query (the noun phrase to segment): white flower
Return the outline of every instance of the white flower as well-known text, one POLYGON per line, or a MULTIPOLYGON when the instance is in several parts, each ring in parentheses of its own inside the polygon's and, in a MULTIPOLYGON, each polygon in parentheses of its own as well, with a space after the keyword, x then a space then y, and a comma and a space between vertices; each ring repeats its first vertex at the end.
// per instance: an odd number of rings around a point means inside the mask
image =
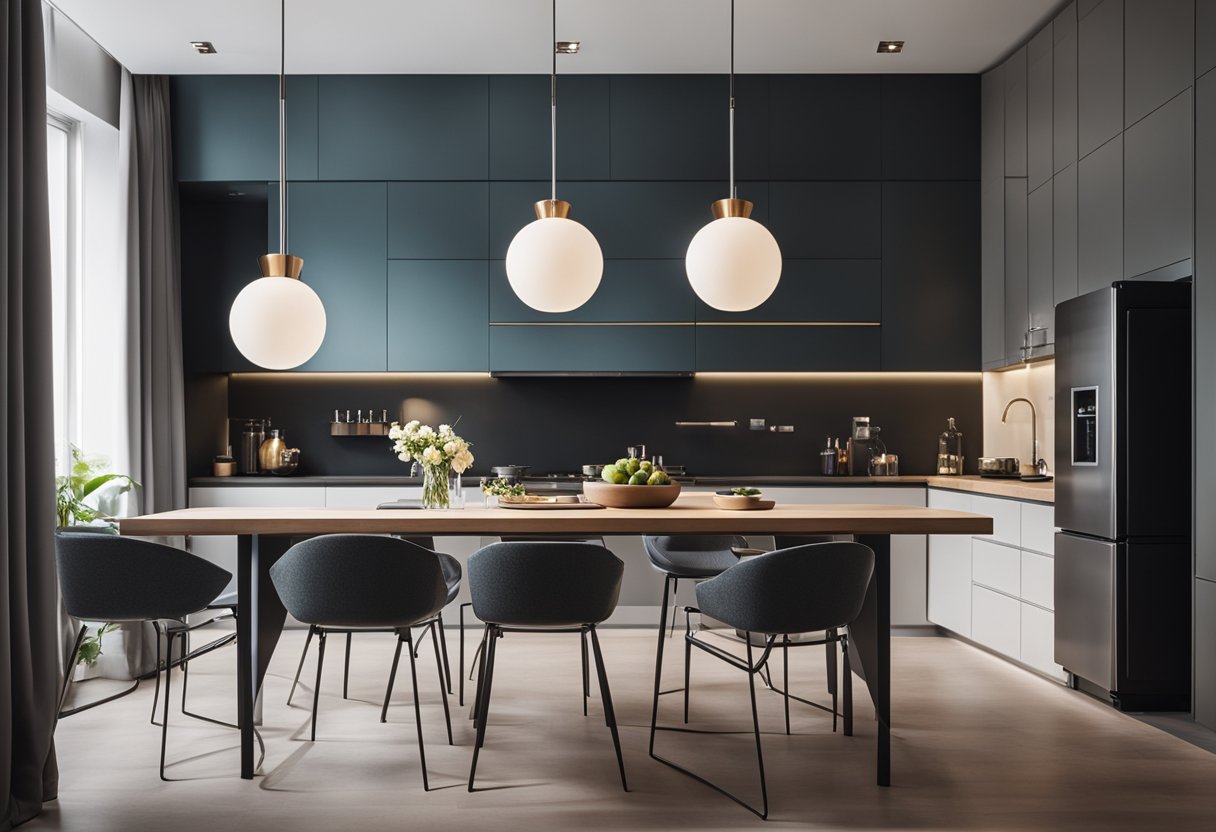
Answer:
POLYGON ((410 462, 410 457, 408 453, 402 452, 398 452, 398 459, 403 462, 410 462))
POLYGON ((403 437, 404 433, 398 422, 394 421, 391 424, 388 435, 391 440, 398 440, 403 437))
POLYGON ((472 453, 466 448, 458 451, 455 455, 452 462, 452 469, 457 473, 462 473, 470 468, 474 460, 472 453))
POLYGON ((442 452, 434 446, 429 446, 422 453, 422 461, 427 464, 434 465, 440 464, 444 459, 442 452))
POLYGON ((446 455, 450 457, 455 457, 460 450, 462 450, 460 443, 453 441, 448 441, 443 446, 443 450, 446 455))
POLYGON ((438 432, 440 436, 448 436, 452 435, 453 431, 452 426, 445 424, 441 424, 439 427, 438 432))
POLYGON ((416 429, 416 435, 420 438, 427 438, 433 436, 435 433, 434 429, 427 425, 422 425, 416 429))

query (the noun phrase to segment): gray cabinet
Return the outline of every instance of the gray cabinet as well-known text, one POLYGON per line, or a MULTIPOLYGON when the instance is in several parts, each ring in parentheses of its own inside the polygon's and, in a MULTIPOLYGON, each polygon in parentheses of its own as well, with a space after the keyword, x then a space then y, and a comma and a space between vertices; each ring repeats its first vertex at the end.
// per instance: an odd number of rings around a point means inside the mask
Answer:
POLYGON ((1077 160, 1077 36, 1076 2, 1065 7, 1053 21, 1052 104, 1053 157, 1054 170, 1059 172, 1077 160))
POLYGON ((1191 258, 1193 233, 1192 94, 1189 89, 1126 130, 1124 138, 1124 277, 1135 277, 1191 258))
POLYGON ((483 259, 487 257, 489 186, 484 182, 389 182, 387 186, 387 256, 391 259, 483 259))
POLYGON ((699 323, 695 328, 696 371, 712 372, 747 371, 855 371, 876 371, 882 369, 882 328, 873 326, 712 326, 699 323))
POLYGON ((1027 49, 1024 45, 1011 55, 1003 64, 1004 88, 1004 106, 1005 114, 1004 129, 1005 177, 1025 177, 1027 172, 1027 49))
POLYGON ((330 180, 482 180, 488 179, 488 77, 465 75, 326 75, 320 79, 318 98, 319 124, 319 178, 330 180))
POLYGON ((691 373, 694 368, 695 335, 693 325, 669 326, 624 325, 610 326, 563 324, 545 326, 496 324, 489 327, 489 363, 491 373, 657 373, 691 373))
POLYGON ((981 79, 981 364, 986 370, 1003 366, 1005 361, 1004 320, 1004 92, 1003 69, 999 67, 984 74, 981 79))
MULTIPOLYGON (((303 278, 317 293, 326 308, 327 326, 324 340, 317 354, 298 369, 309 371, 382 371, 386 369, 387 316, 386 311, 386 183, 303 182, 293 184, 289 191, 289 252, 305 259, 303 278)), ((272 200, 268 214, 270 250, 278 249, 278 205, 272 200)))
POLYGON ((392 371, 486 371, 488 367, 488 337, 487 262, 483 260, 416 260, 389 260, 387 269, 387 370, 392 371))
POLYGON ((1198 579, 1195 582, 1194 604, 1194 695, 1193 710, 1196 722, 1216 730, 1216 582, 1198 579))
MULTIPOLYGON (((882 164, 881 177, 885 180, 951 180, 974 179, 979 176, 979 149, 977 139, 979 119, 979 79, 972 75, 938 75, 895 74, 881 76, 882 101, 882 164)), ((823 129, 832 122, 821 121, 817 128, 819 132, 832 133, 834 129, 823 129)))
POLYGON ((1123 277, 1123 139, 1121 135, 1109 141, 1096 151, 1081 159, 1078 164, 1078 293, 1083 294, 1109 285, 1123 277))
POLYGON ((1054 302, 1058 304, 1078 295, 1077 165, 1074 164, 1056 174, 1052 181, 1053 219, 1052 233, 1054 302))
POLYGON ((1053 157, 1053 27, 1049 22, 1029 43, 1027 49, 1027 168, 1028 188, 1032 191, 1048 181, 1054 172, 1053 157))
POLYGON ((1125 0, 1125 125, 1129 127, 1193 84, 1195 62, 1195 0, 1125 0))
MULTIPOLYGON (((1194 325, 1195 387, 1195 456, 1196 460, 1195 507, 1196 572, 1200 576, 1216 582, 1216 513, 1203 508, 1216 505, 1216 474, 1211 461, 1216 460, 1216 438, 1209 426, 1216 424, 1216 367, 1210 359, 1216 352, 1216 74, 1210 73, 1198 79, 1195 88, 1196 151, 1194 291, 1195 313, 1194 325)), ((1216 727, 1216 719, 1210 725, 1216 727)))
POLYGON ((780 246, 784 257, 813 259, 876 258, 881 256, 881 187, 879 182, 773 182, 769 187, 769 227, 780 246))
POLYGON ((1216 4, 1209 0, 1197 0, 1196 5, 1195 30, 1195 76, 1199 77, 1216 67, 1216 4))
POLYGON ((1007 363, 1016 363, 1022 360, 1028 324, 1028 228, 1026 179, 1022 178, 1006 178, 1005 183, 1004 219, 1005 223, 1005 271, 1004 275, 1005 337, 1005 355, 1007 363))
POLYGON ((980 266, 978 207, 979 193, 975 182, 885 182, 882 193, 883 256, 882 261, 882 370, 890 371, 947 370, 974 370, 981 364, 979 324, 968 311, 977 308, 980 293, 975 278, 980 266))
POLYGON ((1027 206, 1028 251, 1027 270, 1028 274, 1027 295, 1029 336, 1027 344, 1035 349, 1028 356, 1037 357, 1054 353, 1054 343, 1055 339, 1054 310, 1053 181, 1048 181, 1028 195, 1027 206))
POLYGON ((626 260, 606 260, 600 284, 588 303, 570 312, 557 314, 540 312, 529 307, 517 298, 508 281, 503 260, 490 262, 489 313, 491 323, 620 323, 625 322, 668 323, 691 323, 694 319, 694 294, 686 277, 683 260, 658 260, 630 259, 626 260))
MULTIPOLYGON (((547 180, 551 171, 550 98, 549 77, 542 75, 491 75, 489 79, 489 177, 494 180, 547 180)), ((558 77, 558 178, 564 180, 596 180, 609 178, 609 77, 593 75, 563 75, 558 77)))
POLYGON ((880 89, 880 75, 774 75, 770 81, 770 177, 782 180, 855 180, 878 179, 882 176, 881 146, 884 102, 880 89))
POLYGON ((1085 156, 1121 132, 1124 126, 1124 87, 1123 0, 1104 0, 1078 21, 1078 149, 1080 158, 1085 156))
MULTIPOLYGON (((824 260, 786 259, 783 263, 781 278, 770 299, 753 310, 735 313, 716 310, 697 299, 695 304, 697 322, 744 322, 855 323, 878 324, 884 320, 883 305, 886 295, 884 288, 884 262, 876 259, 824 260)), ((652 306, 658 281, 642 284, 630 300, 631 306, 645 312, 652 306)), ((657 261, 669 264, 687 296, 692 296, 682 261, 657 261)))

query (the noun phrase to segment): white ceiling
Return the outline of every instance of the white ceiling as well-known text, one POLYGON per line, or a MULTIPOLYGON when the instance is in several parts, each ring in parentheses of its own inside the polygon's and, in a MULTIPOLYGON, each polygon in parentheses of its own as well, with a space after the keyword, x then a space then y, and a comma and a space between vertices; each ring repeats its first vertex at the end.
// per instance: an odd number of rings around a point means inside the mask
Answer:
MULTIPOLYGON (((987 68, 1045 21, 1061 4, 1061 0, 738 0, 736 11, 736 70, 741 73, 977 72, 987 68), (906 40, 902 55, 876 55, 878 40, 906 40)), ((551 0, 287 0, 287 72, 297 73, 548 73, 551 0)), ((134 73, 277 74, 279 58, 279 0, 54 0, 55 4, 134 73), (219 54, 198 56, 188 44, 194 39, 213 42, 219 54)), ((560 73, 721 73, 729 67, 729 0, 557 0, 557 40, 582 40, 580 55, 559 57, 560 73)))

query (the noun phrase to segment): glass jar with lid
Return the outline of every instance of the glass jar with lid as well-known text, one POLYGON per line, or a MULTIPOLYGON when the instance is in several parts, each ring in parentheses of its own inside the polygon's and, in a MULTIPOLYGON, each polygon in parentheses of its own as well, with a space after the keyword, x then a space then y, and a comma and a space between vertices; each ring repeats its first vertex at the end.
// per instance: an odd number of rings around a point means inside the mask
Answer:
POLYGON ((939 439, 937 462, 937 475, 959 476, 963 474, 963 434, 957 429, 954 417, 949 417, 946 431, 940 434, 939 439))

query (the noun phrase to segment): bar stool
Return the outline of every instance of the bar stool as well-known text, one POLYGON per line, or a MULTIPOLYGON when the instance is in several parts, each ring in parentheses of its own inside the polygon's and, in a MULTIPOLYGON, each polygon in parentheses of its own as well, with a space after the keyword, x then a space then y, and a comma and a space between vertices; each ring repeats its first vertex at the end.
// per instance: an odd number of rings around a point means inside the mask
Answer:
MULTIPOLYGON (((843 655, 844 734, 852 736, 852 684, 845 627, 858 618, 874 567, 874 552, 867 546, 849 542, 834 542, 783 549, 741 563, 696 586, 698 608, 686 607, 686 680, 689 674, 688 658, 693 646, 747 673, 763 807, 759 810, 718 785, 684 767, 654 753, 654 737, 657 730, 676 730, 694 733, 721 733, 657 726, 657 695, 651 729, 651 757, 705 784, 766 820, 769 808, 754 678, 766 665, 774 649, 788 650, 797 646, 840 643, 843 655), (691 624, 692 614, 702 612, 745 632, 745 660, 698 637, 691 624), (837 633, 822 640, 790 642, 786 635, 819 631, 837 633), (754 657, 753 633, 764 635, 763 649, 758 659, 754 657)), ((689 691, 685 687, 685 718, 686 722, 689 691)))
MULTIPOLYGON (((436 554, 406 541, 384 536, 351 534, 314 537, 292 546, 270 569, 271 579, 288 612, 311 629, 318 639, 317 675, 312 708, 310 739, 315 741, 317 716, 326 639, 331 632, 390 631, 397 632, 397 645, 384 702, 387 707, 403 643, 409 650, 415 716, 424 790, 429 791, 413 643, 411 628, 433 624, 449 593, 436 554)), ((437 663, 440 693, 444 708, 449 744, 453 741, 442 665, 437 663)))
MULTIPOLYGON (((204 610, 232 578, 230 573, 188 552, 155 543, 111 535, 63 531, 56 534, 56 559, 61 591, 68 614, 76 620, 114 623, 151 621, 157 633, 158 645, 163 636, 167 641, 169 659, 173 654, 173 640, 181 637, 183 658, 177 662, 186 670, 188 659, 202 654, 206 648, 187 655, 185 648, 186 634, 193 628, 185 623, 186 616, 204 610)), ((165 674, 159 773, 162 780, 168 780, 165 771, 172 660, 162 662, 165 674)), ((69 679, 88 625, 81 625, 64 671, 64 681, 59 700, 60 712, 67 693, 69 679)), ((157 683, 162 665, 158 655, 157 683)))
POLYGON ((484 743, 490 705, 498 639, 509 633, 576 633, 591 639, 606 723, 611 733, 623 788, 628 789, 611 692, 596 629, 617 608, 624 563, 603 546, 571 542, 502 542, 489 545, 469 558, 468 569, 473 611, 485 625, 482 654, 475 697, 476 733, 468 784, 469 792, 473 791, 479 752, 484 743))

